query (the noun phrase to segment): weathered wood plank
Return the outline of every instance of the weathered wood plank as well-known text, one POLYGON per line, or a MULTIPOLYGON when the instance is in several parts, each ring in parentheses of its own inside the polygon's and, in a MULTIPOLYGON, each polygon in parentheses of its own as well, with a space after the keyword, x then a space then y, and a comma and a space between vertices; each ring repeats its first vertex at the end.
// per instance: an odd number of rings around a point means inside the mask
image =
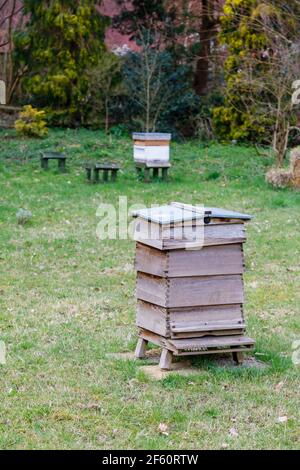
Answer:
POLYGON ((136 322, 138 327, 148 330, 165 337, 178 337, 181 333, 189 337, 203 336, 203 334, 219 335, 220 334, 240 334, 245 328, 242 307, 241 305, 184 308, 178 309, 169 309, 157 306, 150 303, 138 300, 137 309, 137 318, 136 322))
POLYGON ((241 275, 190 277, 166 279, 142 273, 138 273, 137 278, 137 298, 164 307, 168 308, 198 306, 222 305, 235 304, 243 304, 244 300, 244 292, 242 276, 241 275))
POLYGON ((194 324, 196 321, 198 324, 221 323, 244 323, 243 309, 241 304, 237 304, 235 305, 207 306, 203 307, 199 306, 183 308, 179 308, 169 309, 170 323, 175 325, 186 324, 194 324))
POLYGON ((137 326, 153 332, 163 336, 168 337, 170 333, 170 329, 168 319, 168 313, 167 309, 162 308, 155 305, 140 301, 138 301, 137 310, 137 315, 136 322, 137 326))
POLYGON ((167 252, 163 252, 152 247, 138 243, 137 242, 135 265, 136 271, 150 274, 162 277, 166 277, 167 271, 168 256, 167 252))
POLYGON ((204 239, 204 246, 209 242, 216 240, 238 239, 242 238, 246 238, 245 233, 245 228, 244 224, 219 224, 217 225, 211 224, 207 225, 201 226, 190 226, 178 227, 170 228, 163 226, 162 231, 162 238, 167 240, 180 241, 184 240, 187 241, 192 241, 196 238, 203 237, 204 239))
POLYGON ((167 307, 167 303, 168 283, 167 279, 162 278, 142 273, 138 273, 137 278, 137 285, 136 290, 137 298, 153 304, 158 305, 163 307, 167 307))
POLYGON ((192 251, 186 250, 177 250, 169 254, 168 268, 167 273, 168 277, 196 276, 205 275, 240 274, 244 273, 244 258, 241 244, 237 244, 235 245, 230 245, 205 247, 201 250, 192 251))
POLYGON ((227 353, 241 353, 251 351, 255 345, 255 341, 248 337, 244 336, 209 337, 187 339, 167 340, 160 336, 142 329, 139 332, 139 336, 144 339, 172 352, 176 356, 201 355, 227 353))
POLYGON ((251 338, 243 336, 235 337, 237 336, 225 336, 220 338, 213 337, 197 338, 185 340, 186 339, 174 340, 169 340, 167 344, 170 344, 178 350, 191 350, 195 349, 200 350, 204 348, 214 348, 214 349, 227 347, 253 346, 254 342, 251 338))
POLYGON ((232 335, 240 336, 240 335, 245 333, 245 329, 239 329, 235 330, 229 330, 221 331, 223 330, 215 331, 201 331, 190 333, 171 333, 171 335, 170 339, 180 339, 197 338, 208 337, 206 336, 215 337, 220 337, 226 335, 234 336, 232 335))
POLYGON ((193 326, 186 325, 178 326, 172 326, 171 324, 171 329, 172 333, 188 333, 199 332, 218 331, 222 330, 224 332, 228 330, 240 329, 244 329, 245 328, 245 324, 238 323, 236 324, 210 324, 210 323, 205 326, 200 326, 195 323, 195 325, 193 326))
POLYGON ((151 247, 138 243, 136 251, 136 270, 142 272, 163 277, 182 277, 208 275, 242 274, 244 271, 244 258, 242 244, 205 247, 201 250, 190 251, 192 250, 161 251, 151 247))
POLYGON ((244 224, 232 223, 211 224, 203 226, 203 222, 199 225, 199 222, 190 221, 186 222, 184 227, 178 226, 162 225, 155 223, 151 223, 146 220, 138 218, 135 223, 134 238, 137 242, 163 250, 172 250, 188 248, 192 248, 196 249, 204 246, 225 245, 239 243, 245 243, 246 237, 244 224))
POLYGON ((230 275, 226 276, 193 277, 179 278, 174 278, 169 280, 169 286, 167 296, 167 304, 166 306, 170 308, 179 306, 184 307, 201 305, 206 306, 213 305, 242 304, 244 301, 244 292, 242 276, 238 275, 230 275))

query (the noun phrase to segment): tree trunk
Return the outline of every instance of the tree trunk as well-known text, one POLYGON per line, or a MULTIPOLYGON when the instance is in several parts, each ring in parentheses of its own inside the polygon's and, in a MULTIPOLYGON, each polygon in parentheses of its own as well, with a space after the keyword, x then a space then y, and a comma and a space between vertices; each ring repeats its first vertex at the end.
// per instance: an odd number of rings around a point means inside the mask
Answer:
POLYGON ((214 0, 202 0, 202 21, 199 34, 200 42, 200 52, 199 57, 197 61, 194 82, 194 87, 196 94, 200 96, 206 94, 208 88, 209 80, 209 71, 211 51, 211 41, 214 34, 217 22, 212 15, 214 4, 213 6, 214 0))
POLYGON ((288 141, 290 129, 289 123, 283 122, 278 127, 274 135, 274 137, 273 148, 275 153, 276 159, 276 164, 277 168, 281 168, 283 167, 284 161, 287 151, 288 145, 288 141))
POLYGON ((109 100, 106 96, 105 103, 105 133, 108 134, 109 130, 109 100))

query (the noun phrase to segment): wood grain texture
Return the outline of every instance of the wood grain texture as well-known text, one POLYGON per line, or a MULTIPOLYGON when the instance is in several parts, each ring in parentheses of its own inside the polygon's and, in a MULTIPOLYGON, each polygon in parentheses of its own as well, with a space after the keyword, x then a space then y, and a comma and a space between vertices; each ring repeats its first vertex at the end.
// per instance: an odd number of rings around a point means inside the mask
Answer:
POLYGON ((241 243, 232 245, 204 247, 202 250, 188 251, 190 250, 178 250, 174 251, 169 254, 168 267, 167 273, 169 277, 212 275, 243 274, 244 270, 244 257, 241 243))
POLYGON ((238 346, 245 345, 253 345, 254 341, 250 338, 244 336, 236 337, 227 336, 220 338, 210 337, 193 339, 185 340, 184 339, 180 340, 170 340, 169 342, 178 350, 183 350, 196 348, 198 349, 205 348, 209 348, 213 347, 214 349, 218 348, 238 346))
POLYGON ((174 355, 178 356, 199 355, 241 352, 251 351, 255 345, 255 340, 243 335, 239 336, 209 337, 188 339, 168 340, 160 336, 143 329, 139 330, 139 336, 144 339, 163 348, 173 352, 174 355))
POLYGON ((179 277, 234 274, 242 274, 244 271, 244 257, 242 244, 205 247, 201 250, 187 250, 163 251, 138 243, 136 251, 136 270, 142 272, 163 277, 179 277))
POLYGON ((207 323, 232 323, 234 324, 239 322, 244 323, 243 308, 241 304, 233 304, 231 305, 209 306, 200 306, 181 308, 168 309, 171 325, 178 325, 182 324, 192 325, 196 322, 201 325, 207 323))
POLYGON ((167 310, 161 307, 148 303, 142 301, 138 301, 137 308, 137 314, 136 323, 139 328, 143 328, 145 329, 166 337, 170 336, 169 314, 167 310))
POLYGON ((167 308, 199 306, 238 304, 243 304, 244 300, 244 295, 243 280, 241 275, 190 277, 166 279, 142 273, 138 273, 137 278, 137 295, 138 299, 167 308))
POLYGON ((240 334, 245 330, 245 326, 242 307, 241 305, 184 308, 178 309, 169 309, 161 307, 139 300, 138 299, 137 310, 137 326, 168 338, 173 337, 197 337, 205 335, 240 334))
POLYGON ((162 277, 167 277, 168 269, 168 252, 164 252, 149 246, 137 243, 136 249, 136 253, 135 264, 136 271, 154 275, 162 277))
POLYGON ((167 307, 171 308, 181 306, 181 307, 196 306, 222 305, 231 304, 242 304, 244 301, 244 292, 242 276, 238 275, 229 275, 227 276, 191 277, 169 279, 169 290, 167 298, 167 307))
POLYGON ((167 279, 138 272, 137 277, 137 285, 136 290, 137 298, 156 305, 164 307, 167 307, 168 283, 167 279))
POLYGON ((156 223, 151 223, 146 220, 138 218, 135 223, 134 240, 143 244, 154 247, 161 250, 172 250, 188 248, 193 248, 198 249, 204 246, 212 246, 225 245, 239 243, 244 243, 246 240, 245 225, 238 223, 225 223, 204 225, 198 221, 197 224, 192 221, 186 222, 183 228, 181 225, 160 225, 156 223))

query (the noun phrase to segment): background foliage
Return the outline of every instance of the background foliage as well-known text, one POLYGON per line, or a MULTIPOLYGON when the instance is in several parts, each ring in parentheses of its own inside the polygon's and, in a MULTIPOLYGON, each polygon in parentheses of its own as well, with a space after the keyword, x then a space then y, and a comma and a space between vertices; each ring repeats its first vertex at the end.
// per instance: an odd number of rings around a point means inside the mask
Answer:
POLYGON ((30 95, 34 104, 47 109, 50 120, 53 124, 62 124, 70 126, 82 125, 85 121, 84 106, 89 83, 87 70, 92 66, 97 66, 105 53, 104 42, 104 32, 108 22, 95 11, 95 2, 91 0, 50 0, 39 2, 32 0, 24 0, 25 13, 30 14, 30 20, 25 30, 16 35, 16 56, 18 60, 27 64, 29 72, 23 82, 24 92, 30 95))

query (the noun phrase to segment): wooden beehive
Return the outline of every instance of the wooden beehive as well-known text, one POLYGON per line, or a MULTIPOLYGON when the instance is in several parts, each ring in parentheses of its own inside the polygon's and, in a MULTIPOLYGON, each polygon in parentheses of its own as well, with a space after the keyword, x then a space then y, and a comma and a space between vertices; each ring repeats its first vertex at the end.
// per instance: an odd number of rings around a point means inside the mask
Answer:
POLYGON ((252 348, 255 342, 244 336, 246 327, 243 310, 244 298, 244 287, 243 283, 244 261, 243 244, 246 240, 244 223, 252 218, 247 215, 213 208, 201 210, 173 202, 172 206, 136 212, 135 237, 137 242, 136 257, 137 283, 137 322, 140 338, 136 353, 137 357, 143 357, 148 340, 163 347, 160 368, 170 368, 172 355, 206 354, 212 352, 232 352, 236 361, 242 361, 241 353, 252 348))
POLYGON ((134 147, 134 158, 135 162, 142 163, 157 162, 168 163, 170 158, 170 148, 171 134, 153 133, 133 133, 134 147))

